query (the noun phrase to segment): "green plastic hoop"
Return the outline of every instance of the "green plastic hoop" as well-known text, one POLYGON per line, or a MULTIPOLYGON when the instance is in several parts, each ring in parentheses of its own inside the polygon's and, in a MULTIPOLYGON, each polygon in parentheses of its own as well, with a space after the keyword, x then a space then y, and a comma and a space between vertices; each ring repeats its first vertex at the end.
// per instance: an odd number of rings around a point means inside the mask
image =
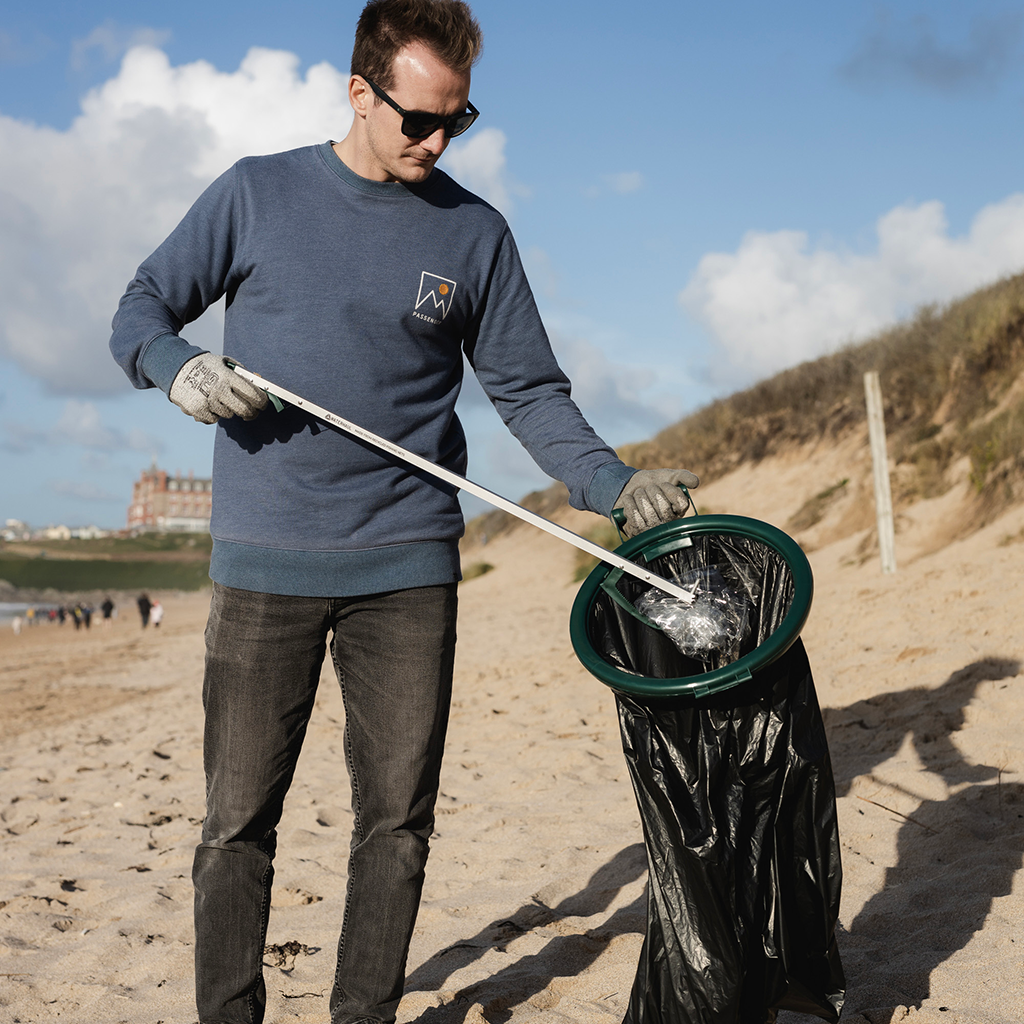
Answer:
POLYGON ((613 568, 602 562, 590 573, 578 592, 570 614, 570 638, 578 658, 590 673, 614 690, 631 695, 652 698, 702 697, 725 690, 751 679, 754 674, 784 654, 799 636, 809 614, 813 593, 813 578, 810 565, 803 551, 795 541, 781 530, 765 522, 740 516, 707 514, 665 523, 628 540, 615 550, 617 554, 629 558, 656 556, 689 544, 693 536, 704 534, 731 534, 759 541, 774 550, 784 561, 792 574, 794 594, 790 607, 777 629, 757 648, 723 668, 698 675, 673 678, 652 678, 624 671, 605 661, 594 649, 589 637, 588 623, 594 603, 613 568))

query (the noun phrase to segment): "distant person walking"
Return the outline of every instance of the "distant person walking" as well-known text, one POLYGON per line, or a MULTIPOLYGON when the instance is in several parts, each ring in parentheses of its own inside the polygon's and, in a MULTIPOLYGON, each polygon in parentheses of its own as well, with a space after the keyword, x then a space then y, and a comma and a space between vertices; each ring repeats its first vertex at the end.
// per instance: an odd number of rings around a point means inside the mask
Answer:
POLYGON ((163 617, 164 610, 161 602, 158 600, 152 603, 150 615, 152 624, 155 628, 159 627, 163 617))
POLYGON ((15 635, 20 635, 21 630, 22 626, 22 618, 16 614, 12 620, 12 628, 15 635))
POLYGON ((142 628, 145 628, 149 622, 152 604, 147 594, 143 593, 137 600, 137 603, 141 618, 142 628))
POLYGON ((114 612, 115 605, 111 598, 107 596, 100 606, 102 614, 103 623, 107 628, 111 625, 113 610, 114 612))

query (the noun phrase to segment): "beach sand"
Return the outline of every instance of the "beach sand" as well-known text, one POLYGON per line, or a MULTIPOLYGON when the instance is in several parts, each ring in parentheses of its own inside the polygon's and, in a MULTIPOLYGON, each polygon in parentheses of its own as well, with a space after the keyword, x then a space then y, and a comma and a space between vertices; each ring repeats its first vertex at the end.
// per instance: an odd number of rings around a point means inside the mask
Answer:
MULTIPOLYGON (((804 636, 825 714, 837 782, 845 879, 839 940, 849 983, 843 1019, 858 1024, 1003 1024, 1024 1019, 1024 738, 1024 686, 1019 611, 1024 605, 1024 509, 1015 509, 979 532, 959 538, 967 484, 900 516, 896 575, 882 576, 869 539, 873 510, 861 446, 849 456, 857 471, 822 521, 801 534, 815 571, 815 600, 804 636), (853 517, 863 521, 857 532, 839 539, 853 517)), ((574 549, 525 526, 465 554, 464 564, 487 560, 495 569, 463 585, 454 702, 432 851, 399 1022, 499 1024, 533 1021, 614 1022, 623 1017, 644 933, 646 865, 641 830, 621 750, 613 694, 579 667, 568 640, 574 549)), ((0 891, 0 1021, 177 1024, 193 1021, 190 865, 203 813, 201 682, 206 595, 164 595, 164 624, 143 631, 133 610, 88 632, 46 625, 0 636, 0 808, 3 873, 0 891)), ((350 815, 342 746, 342 706, 334 676, 327 668, 281 828, 267 961, 268 1021, 325 1022, 344 890, 350 815)), ((809 498, 832 484, 840 455, 810 450, 739 471, 698 492, 701 507, 760 517, 781 526, 809 498)), ((565 524, 583 530, 597 519, 569 512, 565 524)), ((813 1019, 782 1013, 787 1024, 813 1019)))

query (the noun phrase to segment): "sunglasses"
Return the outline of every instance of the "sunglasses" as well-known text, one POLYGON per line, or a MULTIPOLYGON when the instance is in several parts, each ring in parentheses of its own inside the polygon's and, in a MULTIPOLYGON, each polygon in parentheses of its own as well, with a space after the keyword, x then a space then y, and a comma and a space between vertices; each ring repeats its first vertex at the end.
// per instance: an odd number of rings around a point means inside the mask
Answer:
POLYGON ((375 94, 403 117, 401 131, 407 138, 422 139, 431 136, 439 129, 443 129, 446 139, 460 135, 470 128, 479 115, 479 111, 467 100, 468 112, 447 116, 417 111, 407 111, 397 104, 388 94, 369 79, 363 76, 375 94))

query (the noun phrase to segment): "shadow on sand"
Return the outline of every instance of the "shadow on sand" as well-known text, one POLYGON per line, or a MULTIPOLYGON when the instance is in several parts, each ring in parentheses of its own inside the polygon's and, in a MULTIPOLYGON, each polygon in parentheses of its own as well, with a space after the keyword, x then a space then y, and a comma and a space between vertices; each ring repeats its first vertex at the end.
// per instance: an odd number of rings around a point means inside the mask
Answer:
MULTIPOLYGON (((854 779, 868 775, 899 751, 908 737, 927 772, 940 776, 948 792, 944 799, 924 799, 900 821, 896 864, 886 870, 883 888, 872 896, 839 938, 849 988, 844 1018, 870 1007, 919 1006, 930 996, 932 972, 966 945, 986 921, 995 898, 1010 893, 1012 880, 1024 859, 1024 784, 1006 779, 1005 765, 971 764, 959 750, 954 739, 965 723, 965 710, 986 682, 1007 687, 1022 667, 1016 659, 987 658, 956 671, 937 689, 913 688, 877 696, 825 713, 838 796, 848 796, 854 779)), ((461 1024, 476 1003, 491 1024, 505 1024, 515 1008, 546 990, 556 978, 576 976, 596 961, 613 937, 631 932, 643 934, 646 926, 646 896, 642 894, 594 928, 554 935, 538 953, 521 957, 504 969, 458 991, 449 1003, 423 1011, 418 1024, 461 1024)), ((532 902, 432 956, 408 977, 406 991, 440 991, 450 976, 525 933, 550 926, 567 917, 590 917, 608 908, 623 887, 641 877, 648 867, 642 843, 625 848, 593 874, 584 888, 551 907, 532 902)), ((801 1014, 783 1013, 779 1021, 813 1021, 801 1014)), ((865 807, 863 812, 885 814, 885 809, 865 807)), ((869 1019, 883 1021, 876 1009, 869 1019)))
MULTIPOLYGON (((509 967, 457 991, 453 1000, 442 1006, 429 1008, 418 1019, 418 1024, 461 1024, 474 1003, 482 1005, 484 1018, 494 1024, 502 1024, 512 1016, 512 1009, 547 989, 555 978, 576 976, 596 961, 614 937, 629 933, 643 933, 646 926, 646 896, 644 892, 628 905, 620 908, 597 927, 554 935, 539 952, 518 958, 509 967)), ((568 917, 592 917, 608 908, 622 888, 644 875, 648 867, 643 844, 633 844, 617 853, 594 873, 583 888, 551 908, 538 901, 522 906, 511 915, 491 923, 475 935, 448 946, 419 966, 407 979, 406 991, 440 991, 450 976, 478 960, 491 950, 503 951, 506 944, 528 932, 548 927, 568 917)))
MULTIPOLYGON (((1018 660, 987 658, 956 671, 937 689, 914 688, 880 695, 825 713, 839 797, 848 794, 855 778, 867 776, 898 751, 908 737, 927 772, 941 777, 948 793, 943 799, 922 799, 911 812, 901 800, 896 864, 886 870, 883 888, 870 898, 839 938, 849 983, 847 1013, 865 1008, 903 1005, 919 1007, 930 996, 932 971, 968 944, 987 919, 995 897, 1008 894, 1024 850, 1024 784, 1006 781, 1005 765, 974 764, 965 759, 954 739, 965 723, 965 710, 984 683, 1006 687, 1022 668, 1018 660)), ((884 814, 886 810, 865 805, 860 813, 884 814)), ((857 852, 845 846, 844 859, 857 852)))

